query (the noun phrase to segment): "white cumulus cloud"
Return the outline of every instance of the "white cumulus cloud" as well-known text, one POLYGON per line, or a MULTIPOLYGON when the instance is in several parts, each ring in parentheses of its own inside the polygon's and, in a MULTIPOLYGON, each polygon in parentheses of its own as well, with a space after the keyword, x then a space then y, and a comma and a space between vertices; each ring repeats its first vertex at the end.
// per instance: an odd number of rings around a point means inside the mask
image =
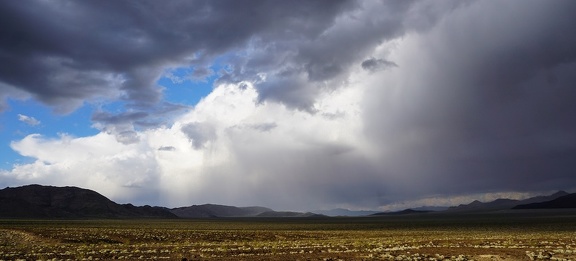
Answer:
POLYGON ((362 138, 359 105, 362 96, 358 88, 344 88, 338 91, 325 94, 315 106, 321 113, 312 114, 289 109, 278 103, 258 102, 256 91, 250 83, 220 85, 191 111, 177 119, 172 126, 154 128, 137 132, 140 139, 132 143, 122 143, 113 134, 102 132, 94 136, 78 137, 63 135, 57 138, 47 138, 37 134, 30 135, 18 141, 12 142, 11 147, 22 155, 36 159, 33 163, 18 165, 11 170, 3 172, 2 176, 23 184, 34 183, 61 185, 73 185, 93 189, 122 202, 178 206, 210 202, 226 204, 251 205, 257 204, 290 209, 302 208, 299 202, 306 201, 318 207, 333 194, 349 194, 358 192, 338 191, 351 184, 366 182, 366 175, 362 170, 350 177, 350 164, 360 167, 370 163, 365 154, 368 146, 362 138), (338 113, 342 116, 336 119, 325 117, 323 113, 338 113), (199 123, 208 127, 196 128, 199 123), (333 183, 337 183, 338 190, 334 190, 333 183), (266 126, 265 131, 260 126, 266 126))

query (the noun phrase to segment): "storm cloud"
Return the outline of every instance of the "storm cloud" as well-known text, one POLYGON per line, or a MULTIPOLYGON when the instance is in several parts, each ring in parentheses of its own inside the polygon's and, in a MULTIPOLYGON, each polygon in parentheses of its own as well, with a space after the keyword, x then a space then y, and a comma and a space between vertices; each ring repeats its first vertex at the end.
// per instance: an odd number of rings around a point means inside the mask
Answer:
POLYGON ((191 77, 200 77, 210 72, 203 67, 212 59, 236 48, 243 48, 254 39, 264 39, 271 41, 276 39, 297 38, 307 39, 316 37, 332 24, 336 16, 351 4, 340 1, 303 1, 299 3, 274 3, 267 1, 172 1, 167 3, 152 1, 131 2, 125 1, 112 2, 88 1, 79 2, 62 0, 49 2, 35 1, 2 2, 0 9, 0 22, 4 40, 0 44, 0 51, 3 62, 0 68, 0 77, 4 84, 23 90, 62 113, 70 112, 81 105, 83 101, 102 97, 127 100, 130 106, 153 106, 162 99, 162 93, 155 82, 168 68, 180 66, 199 67, 191 77))
POLYGON ((396 67, 398 66, 396 63, 382 59, 371 58, 362 62, 361 65, 363 69, 373 72, 390 68, 396 67))
POLYGON ((512 190, 517 191, 576 184, 572 174, 574 162, 568 159, 576 154, 575 126, 573 119, 576 115, 574 80, 576 69, 575 49, 576 35, 570 32, 570 24, 576 21, 569 13, 576 8, 574 3, 567 1, 538 2, 529 0, 520 7, 513 3, 495 5, 487 2, 477 2, 465 8, 458 9, 429 31, 403 40, 398 44, 411 47, 400 49, 390 58, 411 69, 390 71, 391 76, 383 76, 372 82, 371 103, 365 113, 367 132, 390 157, 382 164, 396 175, 402 175, 405 182, 413 186, 416 181, 421 182, 419 190, 437 193, 452 191, 456 193, 512 190), (484 15, 490 15, 490 19, 484 19, 484 15))
POLYGON ((90 118, 100 133, 93 136, 48 138, 35 134, 12 142, 11 147, 20 154, 37 160, 0 173, 6 185, 30 182, 56 182, 60 177, 93 170, 92 184, 75 175, 75 185, 86 186, 121 199, 174 206, 207 203, 268 206, 283 209, 305 210, 334 207, 367 208, 410 207, 410 202, 440 205, 462 203, 474 196, 523 195, 560 189, 576 189, 576 88, 576 34, 572 33, 576 20, 576 2, 566 0, 538 1, 278 1, 138 1, 13 1, 0 3, 0 29, 6 40, 0 41, 0 99, 0 109, 7 109, 7 99, 35 99, 51 107, 56 113, 69 113, 86 103, 121 102, 124 107, 113 112, 99 105, 90 118), (213 91, 196 105, 184 105, 167 102, 157 81, 164 77, 174 82, 213 82, 213 91), (189 75, 174 75, 177 68, 187 68, 189 75), (156 193, 143 199, 146 188, 156 193), (98 171, 105 164, 106 173, 98 171))

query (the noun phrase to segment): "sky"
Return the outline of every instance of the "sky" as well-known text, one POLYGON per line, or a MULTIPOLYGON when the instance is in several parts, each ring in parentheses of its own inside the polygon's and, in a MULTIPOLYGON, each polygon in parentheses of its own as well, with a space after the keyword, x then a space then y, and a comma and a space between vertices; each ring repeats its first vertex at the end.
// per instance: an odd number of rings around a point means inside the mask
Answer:
POLYGON ((308 210, 336 208, 390 210, 418 206, 448 206, 503 197, 522 198, 558 190, 576 191, 576 2, 571 0, 453 1, 348 1, 344 0, 294 1, 236 0, 210 1, 108 1, 24 0, 0 1, 0 187, 34 184, 81 187, 94 190, 117 202, 174 207, 208 203, 242 206, 260 205, 279 210, 308 210))

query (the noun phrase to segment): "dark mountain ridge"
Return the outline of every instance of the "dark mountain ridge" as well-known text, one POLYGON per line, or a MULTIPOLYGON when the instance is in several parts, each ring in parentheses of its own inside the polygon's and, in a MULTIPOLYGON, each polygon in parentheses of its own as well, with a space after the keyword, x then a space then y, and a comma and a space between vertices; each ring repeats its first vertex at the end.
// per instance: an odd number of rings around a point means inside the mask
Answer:
POLYGON ((97 192, 91 190, 74 187, 60 187, 36 185, 29 185, 25 186, 12 188, 7 188, 0 190, 0 218, 61 218, 65 219, 72 218, 177 218, 177 216, 169 212, 167 208, 146 206, 138 207, 128 204, 123 205, 115 203, 97 192))
POLYGON ((514 207, 513 209, 555 209, 572 208, 576 208, 576 193, 571 194, 565 195, 549 201, 534 203, 519 205, 514 207))
POLYGON ((511 209, 519 205, 535 203, 548 201, 556 199, 560 197, 568 195, 568 193, 564 191, 559 191, 555 193, 547 196, 537 196, 522 200, 504 199, 497 199, 493 201, 487 202, 481 202, 476 200, 468 204, 462 204, 458 206, 448 208, 445 212, 474 212, 493 211, 511 209))

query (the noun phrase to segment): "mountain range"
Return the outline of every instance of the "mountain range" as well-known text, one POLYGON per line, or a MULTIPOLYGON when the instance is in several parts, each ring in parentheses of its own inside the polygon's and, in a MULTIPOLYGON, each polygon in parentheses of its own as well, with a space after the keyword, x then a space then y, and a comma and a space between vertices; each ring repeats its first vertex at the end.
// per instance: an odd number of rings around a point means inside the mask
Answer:
POLYGON ((468 204, 462 204, 458 206, 445 208, 441 207, 421 207, 392 212, 380 212, 371 214, 370 216, 388 216, 401 215, 424 214, 431 212, 442 213, 483 213, 503 210, 516 209, 542 209, 565 208, 576 208, 576 193, 570 194, 564 191, 559 191, 555 193, 547 196, 538 196, 522 200, 504 199, 498 199, 488 202, 481 202, 476 200, 468 204))
POLYGON ((313 213, 289 212, 280 212, 264 207, 238 207, 209 204, 188 206, 170 209, 165 207, 137 206, 130 204, 119 204, 94 191, 76 187, 60 187, 36 185, 28 185, 14 188, 7 188, 0 190, 0 218, 24 218, 57 219, 98 218, 204 218, 227 217, 312 217, 318 215, 313 213))
POLYGON ((569 195, 570 194, 562 190, 547 196, 537 196, 522 200, 504 199, 497 199, 493 201, 487 202, 481 202, 476 200, 468 204, 464 204, 454 207, 449 208, 445 211, 450 212, 476 212, 493 211, 511 209, 519 205, 523 205, 535 203, 551 201, 561 197, 569 195))
POLYGON ((568 194, 554 199, 549 201, 540 202, 524 204, 513 207, 513 209, 553 209, 572 208, 576 208, 576 193, 568 194))
POLYGON ((464 204, 446 209, 435 208, 440 211, 433 211, 423 208, 408 209, 395 212, 353 211, 345 209, 325 210, 314 213, 306 212, 275 211, 269 208, 256 206, 248 207, 240 207, 209 204, 172 208, 145 206, 135 206, 131 204, 119 204, 94 191, 76 187, 60 187, 36 185, 28 185, 14 188, 7 188, 0 190, 0 218, 64 219, 103 218, 216 218, 239 217, 259 217, 263 218, 278 217, 293 217, 298 218, 307 217, 344 216, 375 216, 425 214, 429 212, 458 213, 470 213, 487 212, 512 209, 542 209, 565 208, 576 208, 576 193, 572 194, 562 191, 546 196, 539 196, 523 200, 501 199, 483 203, 475 200, 469 204, 464 204))

